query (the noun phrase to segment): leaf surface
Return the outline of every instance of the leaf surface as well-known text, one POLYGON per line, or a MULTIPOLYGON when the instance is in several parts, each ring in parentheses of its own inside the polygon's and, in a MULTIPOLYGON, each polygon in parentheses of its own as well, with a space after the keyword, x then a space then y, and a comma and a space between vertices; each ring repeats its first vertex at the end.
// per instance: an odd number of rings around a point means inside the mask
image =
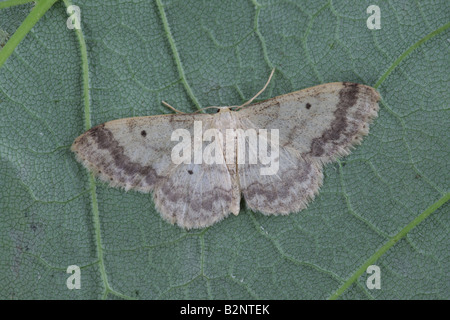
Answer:
MULTIPOLYGON (((46 12, 0 68, 0 297, 8 299, 77 299, 116 298, 159 299, 449 299, 449 163, 449 47, 450 7, 448 1, 395 2, 315 1, 158 1, 152 2, 80 2, 82 30, 79 34, 66 27, 66 2, 58 2, 46 12), (263 87, 273 66, 278 70, 261 100, 326 82, 349 81, 376 86, 382 97, 379 115, 364 142, 343 160, 326 166, 324 183, 319 195, 307 210, 287 216, 269 217, 246 210, 207 229, 186 232, 161 220, 149 195, 115 189, 94 181, 69 150, 72 141, 91 126, 118 118, 169 113, 161 99, 187 113, 211 105, 240 105, 263 87), (366 25, 368 5, 377 4, 381 10, 381 30, 369 30, 366 25), (381 269, 381 289, 368 290, 366 267, 373 263, 381 269), (68 265, 81 267, 81 290, 69 290, 66 285, 68 265)), ((0 34, 11 37, 34 6, 26 4, 0 10, 0 34)))

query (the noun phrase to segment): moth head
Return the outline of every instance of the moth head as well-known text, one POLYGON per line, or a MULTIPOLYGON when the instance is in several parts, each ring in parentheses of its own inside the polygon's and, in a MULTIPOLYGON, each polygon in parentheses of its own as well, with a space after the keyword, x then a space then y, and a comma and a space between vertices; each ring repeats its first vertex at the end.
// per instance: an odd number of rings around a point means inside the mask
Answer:
POLYGON ((232 106, 230 107, 214 107, 218 109, 217 112, 218 113, 224 113, 233 111, 230 109, 236 106, 232 106))

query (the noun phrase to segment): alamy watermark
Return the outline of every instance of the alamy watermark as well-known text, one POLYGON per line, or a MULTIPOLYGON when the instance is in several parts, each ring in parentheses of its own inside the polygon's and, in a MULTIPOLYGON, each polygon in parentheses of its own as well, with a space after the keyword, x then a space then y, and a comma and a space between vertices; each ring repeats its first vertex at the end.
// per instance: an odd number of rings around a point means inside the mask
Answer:
POLYGON ((80 289, 81 287, 81 274, 80 267, 76 265, 70 265, 69 267, 68 265, 66 272, 71 275, 67 278, 66 283, 67 288, 71 290, 76 289, 80 289))
POLYGON ((366 269, 366 273, 370 275, 367 279, 366 281, 366 285, 368 289, 381 289, 381 271, 379 266, 375 265, 371 265, 366 269))
POLYGON ((377 30, 381 29, 381 14, 380 7, 376 5, 371 5, 366 9, 367 14, 371 14, 370 15, 366 22, 367 28, 371 30, 377 30))
POLYGON ((68 17, 66 22, 67 28, 72 29, 77 29, 77 30, 81 29, 81 11, 79 6, 73 5, 71 5, 67 7, 67 12, 70 16, 68 17))
POLYGON ((204 164, 258 164, 258 160, 263 167, 260 168, 260 175, 273 175, 277 173, 279 168, 279 129, 270 129, 270 137, 268 137, 269 130, 265 129, 256 130, 251 128, 246 130, 240 129, 225 129, 225 135, 222 130, 214 128, 208 129, 203 132, 203 128, 202 121, 194 121, 193 140, 190 131, 183 129, 177 129, 172 132, 171 141, 181 141, 172 148, 171 157, 173 163, 178 164, 204 164), (205 142, 211 142, 205 146, 202 144, 205 142))

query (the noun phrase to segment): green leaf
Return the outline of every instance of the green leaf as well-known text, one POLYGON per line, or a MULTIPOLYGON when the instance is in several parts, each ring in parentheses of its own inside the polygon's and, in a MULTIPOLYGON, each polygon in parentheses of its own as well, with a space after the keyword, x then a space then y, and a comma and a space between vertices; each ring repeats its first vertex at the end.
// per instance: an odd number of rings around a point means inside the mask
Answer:
POLYGON ((69 30, 66 25, 68 2, 45 1, 15 6, 14 0, 0 4, 0 29, 6 49, 0 53, 0 299, 95 299, 99 298, 162 299, 449 299, 450 244, 449 239, 449 73, 450 3, 446 1, 231 1, 207 1, 157 0, 153 2, 75 2, 81 9, 81 30, 69 30), (379 115, 363 143, 349 156, 326 167, 324 183, 320 193, 307 210, 287 216, 269 217, 246 210, 207 229, 186 231, 162 221, 149 195, 115 189, 94 180, 68 150, 74 139, 89 127, 117 118, 170 113, 161 103, 162 99, 186 113, 211 105, 240 105, 262 88, 273 66, 277 71, 261 100, 322 83, 349 80, 375 86, 382 95, 379 115), (368 5, 377 4, 381 11, 381 30, 369 30, 366 25, 368 5), (81 289, 69 290, 66 285, 68 265, 81 267, 81 289), (368 265, 380 266, 382 289, 367 289, 368 265))

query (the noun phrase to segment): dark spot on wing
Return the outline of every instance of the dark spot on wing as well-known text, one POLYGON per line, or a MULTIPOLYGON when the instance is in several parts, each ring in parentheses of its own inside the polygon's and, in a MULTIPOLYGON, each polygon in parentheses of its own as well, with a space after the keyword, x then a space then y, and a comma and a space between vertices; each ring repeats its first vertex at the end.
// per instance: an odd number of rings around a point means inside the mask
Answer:
POLYGON ((306 109, 310 110, 309 109, 311 108, 311 104, 310 103, 306 103, 306 109))
POLYGON ((146 137, 147 134, 145 130, 142 130, 141 132, 141 136, 144 137, 146 137))
POLYGON ((188 172, 191 176, 193 173, 193 171, 192 170, 188 170, 188 172))

